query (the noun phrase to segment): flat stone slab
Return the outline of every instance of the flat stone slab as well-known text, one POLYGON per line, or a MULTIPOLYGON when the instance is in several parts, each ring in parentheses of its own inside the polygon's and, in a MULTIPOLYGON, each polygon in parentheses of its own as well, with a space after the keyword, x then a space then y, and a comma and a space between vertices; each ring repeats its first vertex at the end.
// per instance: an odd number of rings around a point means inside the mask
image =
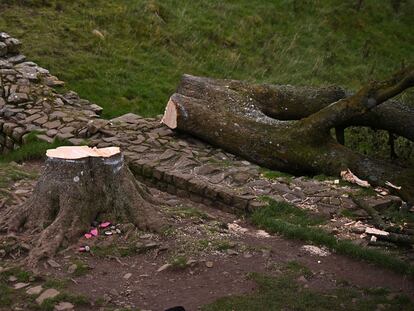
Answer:
POLYGON ((60 292, 55 289, 51 288, 48 289, 46 289, 37 299, 36 297, 36 301, 39 305, 43 303, 44 300, 48 299, 53 298, 60 294, 60 292))

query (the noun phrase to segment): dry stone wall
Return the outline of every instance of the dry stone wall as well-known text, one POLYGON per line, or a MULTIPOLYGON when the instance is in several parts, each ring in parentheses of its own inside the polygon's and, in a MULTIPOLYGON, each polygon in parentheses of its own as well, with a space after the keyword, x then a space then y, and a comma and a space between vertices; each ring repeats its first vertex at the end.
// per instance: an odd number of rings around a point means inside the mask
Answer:
POLYGON ((25 56, 19 53, 20 41, 3 32, 0 35, 0 153, 7 153, 20 147, 25 141, 29 133, 37 133, 38 139, 51 143, 54 139, 68 140, 75 144, 80 143, 82 139, 87 137, 87 122, 97 117, 102 110, 99 106, 92 104, 88 101, 80 98, 76 93, 71 92, 61 95, 54 88, 65 84, 46 70, 33 62, 27 61, 25 56))
POLYGON ((289 201, 308 209, 323 208, 327 211, 355 207, 347 193, 353 190, 348 187, 341 187, 329 181, 320 182, 303 178, 280 178, 273 180, 265 178, 260 167, 193 138, 172 131, 160 123, 160 118, 144 118, 130 113, 111 120, 104 120, 99 117, 102 108, 81 98, 74 92, 62 94, 58 91, 63 82, 35 63, 26 60, 25 56, 19 53, 20 42, 4 33, 0 33, 0 153, 6 153, 18 148, 27 141, 28 133, 34 133, 40 139, 50 143, 57 139, 64 139, 75 145, 85 143, 97 147, 120 146, 136 177, 153 186, 165 191, 237 213, 249 212, 263 205, 259 198, 264 195, 279 200, 289 201))

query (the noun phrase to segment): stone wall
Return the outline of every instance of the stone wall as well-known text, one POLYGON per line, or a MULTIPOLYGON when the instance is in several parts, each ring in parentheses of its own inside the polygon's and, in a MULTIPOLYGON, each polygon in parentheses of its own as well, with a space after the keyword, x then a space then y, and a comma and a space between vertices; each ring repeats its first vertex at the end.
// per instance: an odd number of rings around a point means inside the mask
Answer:
POLYGON ((59 89, 63 82, 33 62, 26 61, 25 56, 19 53, 20 43, 6 34, 0 32, 0 103, 0 153, 6 153, 18 148, 27 141, 29 133, 34 133, 39 139, 50 143, 55 139, 64 139, 75 145, 85 143, 97 147, 119 146, 125 155, 130 167, 137 178, 164 191, 236 213, 250 212, 263 205, 260 199, 263 195, 279 200, 288 201, 308 209, 322 208, 326 211, 355 207, 347 193, 355 190, 348 187, 339 186, 330 181, 320 182, 303 178, 283 178, 271 179, 265 178, 260 167, 198 140, 172 131, 160 123, 160 118, 144 118, 131 113, 109 120, 99 118, 102 108, 80 97, 73 91, 62 94, 59 89))
POLYGON ((40 140, 51 142, 56 138, 68 140, 75 144, 80 143, 82 139, 87 137, 87 126, 88 121, 99 116, 98 115, 103 109, 81 98, 73 91, 62 95, 54 89, 65 84, 47 71, 33 62, 26 61, 26 57, 18 52, 21 46, 20 41, 3 32, 0 35, 0 153, 7 153, 20 147, 25 141, 29 132, 35 132, 40 140))

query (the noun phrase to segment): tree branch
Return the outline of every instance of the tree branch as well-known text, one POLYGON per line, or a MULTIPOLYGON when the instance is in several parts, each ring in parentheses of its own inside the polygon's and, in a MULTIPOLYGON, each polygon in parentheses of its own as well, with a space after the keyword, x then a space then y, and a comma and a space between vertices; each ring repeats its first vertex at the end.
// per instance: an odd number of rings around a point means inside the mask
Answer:
POLYGON ((410 87, 414 86, 414 68, 411 67, 396 73, 391 79, 380 82, 372 82, 362 88, 355 94, 347 98, 342 99, 324 108, 301 121, 303 127, 312 131, 321 131, 326 132, 334 127, 351 122, 352 119, 360 116, 410 87))

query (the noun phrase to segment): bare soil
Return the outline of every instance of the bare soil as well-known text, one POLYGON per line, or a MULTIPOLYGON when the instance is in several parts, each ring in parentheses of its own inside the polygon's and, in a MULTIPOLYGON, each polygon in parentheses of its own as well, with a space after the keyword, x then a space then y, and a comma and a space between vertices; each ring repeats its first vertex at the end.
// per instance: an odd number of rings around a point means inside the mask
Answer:
MULTIPOLYGON (((92 239, 80 238, 78 245, 61 252, 54 260, 59 264, 53 267, 46 262, 40 265, 38 273, 46 278, 55 278, 68 281, 67 291, 85 295, 93 306, 79 309, 108 310, 113 307, 138 308, 149 310, 162 310, 179 305, 183 306, 188 310, 195 310, 222 297, 233 295, 241 295, 253 293, 257 288, 255 283, 247 277, 253 272, 276 276, 281 273, 280 266, 293 261, 301 263, 310 269, 311 274, 302 279, 303 286, 319 292, 346 286, 361 288, 387 288, 392 292, 402 293, 414 300, 414 282, 406 277, 364 262, 333 254, 324 257, 311 254, 302 249, 303 243, 284 239, 275 235, 268 236, 263 232, 252 226, 245 220, 223 211, 151 189, 154 195, 166 201, 165 212, 173 225, 174 230, 164 235, 156 235, 137 231, 128 224, 119 224, 122 233, 109 236, 100 235, 92 239), (78 247, 89 245, 92 251, 82 253, 78 252, 78 247), (172 264, 160 272, 159 269, 168 263, 172 264), (68 271, 72 265, 76 265, 76 271, 68 271)), ((16 263, 25 256, 23 252, 3 258, 0 266, 8 266, 16 263)), ((16 182, 8 189, 15 192, 16 188, 27 189, 35 182, 29 179, 16 182)), ((41 162, 30 162, 21 167, 31 172, 38 172, 41 168, 41 162)), ((18 202, 28 196, 29 192, 21 191, 18 202)), ((18 203, 12 196, 7 201, 6 205, 18 203)))

